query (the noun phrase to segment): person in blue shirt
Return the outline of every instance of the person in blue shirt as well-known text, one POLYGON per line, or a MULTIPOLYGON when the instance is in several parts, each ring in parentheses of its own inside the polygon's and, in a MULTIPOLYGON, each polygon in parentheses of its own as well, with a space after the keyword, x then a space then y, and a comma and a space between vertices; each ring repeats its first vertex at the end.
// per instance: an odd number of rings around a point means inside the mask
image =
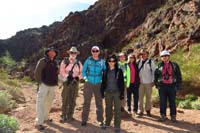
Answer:
POLYGON ((82 116, 82 126, 86 126, 90 109, 90 105, 92 96, 94 94, 96 106, 97 107, 96 111, 97 115, 97 119, 99 123, 100 126, 103 126, 103 110, 102 99, 100 89, 101 84, 102 80, 103 71, 107 70, 106 69, 105 60, 104 60, 99 57, 100 53, 100 50, 98 46, 94 46, 91 48, 91 52, 92 56, 88 57, 84 63, 82 71, 82 75, 85 81, 83 96, 84 94, 84 100, 82 116))

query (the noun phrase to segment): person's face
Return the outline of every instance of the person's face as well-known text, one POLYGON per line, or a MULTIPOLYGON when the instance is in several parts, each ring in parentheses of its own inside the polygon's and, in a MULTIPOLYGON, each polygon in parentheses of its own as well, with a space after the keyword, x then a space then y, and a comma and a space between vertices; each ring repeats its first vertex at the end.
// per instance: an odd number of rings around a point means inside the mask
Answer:
POLYGON ((130 56, 129 59, 130 62, 134 62, 135 60, 136 59, 132 56, 130 56))
POLYGON ((50 50, 47 54, 48 54, 49 58, 52 59, 56 56, 56 52, 54 50, 50 50))
POLYGON ((165 56, 161 56, 161 60, 164 62, 168 62, 169 60, 169 55, 163 55, 165 56))
POLYGON ((110 68, 114 68, 116 62, 115 59, 111 58, 108 60, 108 63, 110 68))
POLYGON ((119 55, 119 60, 122 62, 124 62, 126 59, 125 55, 121 55, 120 57, 119 55))
POLYGON ((70 52, 69 54, 70 58, 75 59, 77 56, 77 52, 70 52))
POLYGON ((144 58, 144 60, 148 58, 148 54, 145 52, 141 54, 142 58, 143 60, 144 58))
POLYGON ((91 52, 93 57, 98 57, 100 53, 101 52, 97 49, 92 49, 91 52))

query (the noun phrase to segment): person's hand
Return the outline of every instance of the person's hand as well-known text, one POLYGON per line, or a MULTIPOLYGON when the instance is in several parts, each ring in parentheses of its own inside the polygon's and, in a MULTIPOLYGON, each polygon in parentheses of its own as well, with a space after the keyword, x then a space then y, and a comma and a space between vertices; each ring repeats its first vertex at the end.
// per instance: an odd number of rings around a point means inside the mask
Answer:
POLYGON ((122 100, 124 99, 124 95, 120 95, 119 97, 121 101, 122 100))
POLYGON ((176 84, 175 89, 176 90, 181 90, 182 86, 181 84, 176 84))

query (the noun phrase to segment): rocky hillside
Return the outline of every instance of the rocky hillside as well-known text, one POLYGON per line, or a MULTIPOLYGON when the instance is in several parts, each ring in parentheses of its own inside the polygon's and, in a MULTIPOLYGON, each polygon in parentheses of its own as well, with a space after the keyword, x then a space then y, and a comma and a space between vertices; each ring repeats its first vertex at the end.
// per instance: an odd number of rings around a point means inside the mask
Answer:
POLYGON ((7 49, 9 49, 12 55, 17 58, 15 59, 28 58, 29 62, 27 67, 33 69, 37 60, 43 55, 43 48, 47 47, 50 45, 55 45, 60 51, 61 57, 66 55, 66 49, 74 45, 81 51, 81 58, 82 60, 90 54, 89 50, 92 45, 98 45, 105 50, 119 51, 123 48, 132 48, 138 43, 142 45, 142 47, 147 47, 153 56, 158 54, 160 50, 167 48, 173 51, 178 47, 182 47, 186 50, 189 50, 190 45, 196 42, 200 42, 200 0, 125 0, 99 0, 85 11, 70 13, 62 22, 53 24, 48 27, 42 27, 39 29, 31 29, 19 32, 13 37, 7 40, 0 41, 0 51, 7 49))

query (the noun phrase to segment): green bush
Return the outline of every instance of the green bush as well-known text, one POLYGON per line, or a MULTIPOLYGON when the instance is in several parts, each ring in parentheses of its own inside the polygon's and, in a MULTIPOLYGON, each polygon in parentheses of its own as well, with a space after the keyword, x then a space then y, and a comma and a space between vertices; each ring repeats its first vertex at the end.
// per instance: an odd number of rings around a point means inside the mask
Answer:
POLYGON ((185 100, 193 101, 197 99, 197 96, 196 96, 192 94, 189 94, 185 96, 185 100))
POLYGON ((194 101, 191 103, 192 109, 199 110, 200 110, 200 102, 196 100, 197 101, 194 101))
POLYGON ((0 90, 0 113, 4 113, 9 111, 15 107, 16 107, 16 103, 13 99, 12 101, 12 96, 6 91, 2 90, 4 91, 0 90))
POLYGON ((18 129, 18 124, 16 119, 12 117, 10 117, 6 115, 0 114, 0 132, 3 133, 15 133, 18 129))
POLYGON ((191 109, 191 101, 189 100, 183 100, 185 101, 180 101, 178 105, 179 108, 187 109, 191 109))

